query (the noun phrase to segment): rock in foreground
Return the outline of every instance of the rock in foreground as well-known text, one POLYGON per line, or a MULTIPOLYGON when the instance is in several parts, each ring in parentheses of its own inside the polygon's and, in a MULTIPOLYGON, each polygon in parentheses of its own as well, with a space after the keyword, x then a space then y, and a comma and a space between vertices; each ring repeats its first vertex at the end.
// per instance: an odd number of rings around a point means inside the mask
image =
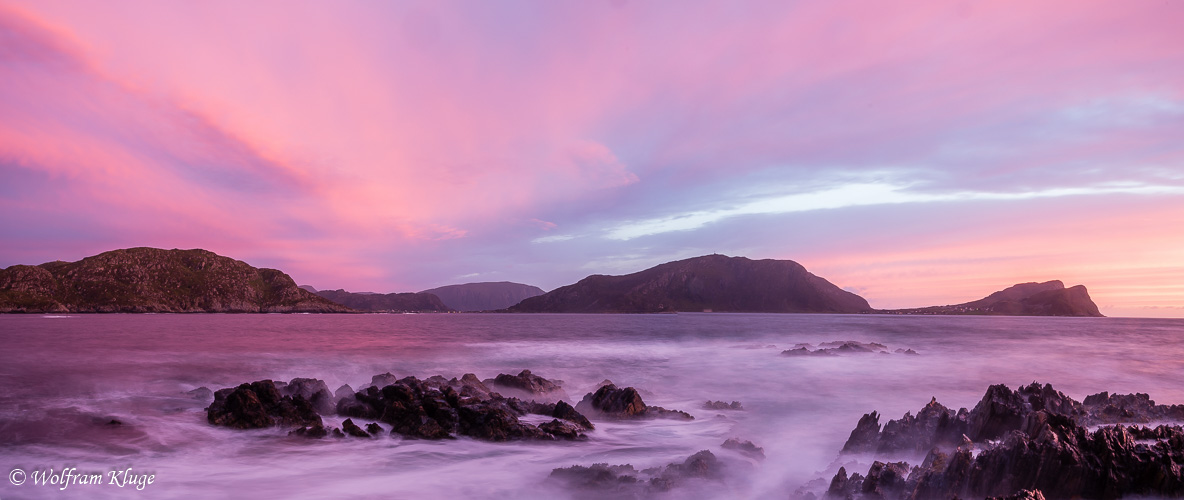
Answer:
MULTIPOLYGON (((543 403, 504 397, 490 390, 471 373, 459 379, 436 376, 423 380, 412 377, 397 379, 389 373, 373 377, 375 383, 355 393, 339 389, 337 395, 331 394, 323 380, 299 378, 285 384, 266 380, 217 391, 214 402, 207 408, 207 418, 211 424, 236 428, 299 427, 290 434, 318 439, 329 435, 368 438, 381 431, 382 427, 372 422, 363 427, 352 419, 376 421, 391 425, 390 433, 410 438, 429 439, 447 439, 462 435, 489 441, 504 441, 517 439, 564 440, 586 439, 584 432, 594 428, 590 421, 567 402, 543 403), (340 429, 324 428, 320 415, 334 413, 347 418, 340 429), (551 421, 536 425, 519 421, 520 417, 528 414, 552 417, 551 421)), ((557 387, 554 382, 526 372, 531 382, 541 387, 557 387)))
POLYGON ((215 393, 215 400, 207 409, 207 419, 211 424, 241 429, 265 428, 274 426, 287 427, 311 426, 318 427, 322 426, 322 420, 311 403, 299 395, 291 396, 282 395, 271 380, 262 380, 233 388, 221 389, 215 393))
POLYGON ((875 462, 866 475, 854 474, 848 477, 845 468, 833 477, 827 495, 833 498, 904 499, 914 500, 993 497, 1067 499, 1071 498, 1108 499, 1133 496, 1184 497, 1184 475, 1179 464, 1184 462, 1184 429, 1179 425, 1148 427, 1105 426, 1091 432, 1085 427, 1121 415, 1140 422, 1177 415, 1184 407, 1157 405, 1143 394, 1113 396, 1103 393, 1087 397, 1085 403, 1078 402, 1046 385, 1032 384, 1014 391, 1002 385, 991 386, 973 410, 950 410, 933 400, 915 416, 908 414, 881 427, 875 412, 863 416, 844 447, 843 452, 874 452, 880 455, 916 454, 928 450, 921 465, 910 468, 906 462, 875 462))

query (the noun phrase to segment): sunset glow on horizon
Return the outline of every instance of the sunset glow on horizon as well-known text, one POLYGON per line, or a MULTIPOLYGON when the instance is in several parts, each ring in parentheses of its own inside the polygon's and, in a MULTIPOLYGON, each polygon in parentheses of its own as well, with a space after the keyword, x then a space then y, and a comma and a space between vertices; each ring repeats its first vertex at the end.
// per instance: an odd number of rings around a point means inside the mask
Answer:
POLYGON ((1015 283, 1059 279, 1068 286, 1083 284, 1107 316, 1184 317, 1184 29, 1184 1, 912 2, 906 4, 844 1, 647 2, 620 0, 573 2, 0 1, 0 260, 0 267, 79 258, 125 247, 200 248, 288 273, 300 284, 355 291, 402 292, 475 281, 516 281, 550 290, 593 274, 629 274, 664 262, 711 253, 798 261, 813 273, 866 298, 877 309, 969 302, 1015 283))

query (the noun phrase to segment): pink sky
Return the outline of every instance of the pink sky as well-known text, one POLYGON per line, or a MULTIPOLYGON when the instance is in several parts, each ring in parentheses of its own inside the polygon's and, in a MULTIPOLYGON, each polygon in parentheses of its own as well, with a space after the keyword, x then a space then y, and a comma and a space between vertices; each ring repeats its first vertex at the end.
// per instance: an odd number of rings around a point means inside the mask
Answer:
POLYGON ((70 260, 122 247, 202 248, 291 274, 301 284, 358 291, 414 291, 451 283, 510 280, 552 289, 593 273, 624 274, 670 260, 711 253, 791 260, 887 309, 971 301, 1016 282, 1057 279, 1086 286, 1106 315, 1184 317, 1184 29, 1184 3, 1171 1, 929 2, 631 2, 229 2, 0 0, 0 266, 70 260))

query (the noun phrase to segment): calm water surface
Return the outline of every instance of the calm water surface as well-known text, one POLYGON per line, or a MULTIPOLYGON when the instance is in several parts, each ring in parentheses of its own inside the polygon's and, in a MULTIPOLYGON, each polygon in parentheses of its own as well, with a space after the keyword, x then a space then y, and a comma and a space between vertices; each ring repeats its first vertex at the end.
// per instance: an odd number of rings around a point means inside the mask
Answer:
POLYGON ((1184 403, 1184 321, 1156 319, 1030 318, 719 314, 635 315, 160 315, 0 316, 0 466, 3 471, 75 467, 82 472, 122 470, 155 474, 155 481, 141 492, 129 487, 72 485, 65 489, 0 481, 0 498, 564 498, 568 493, 546 480, 552 468, 597 463, 631 463, 639 469, 680 461, 706 448, 726 462, 727 480, 697 484, 659 496, 667 498, 784 498, 803 484, 834 474, 838 451, 861 415, 874 409, 891 419, 920 408, 933 396, 948 407, 973 407, 989 384, 1050 383, 1076 400, 1094 392, 1147 392, 1160 403, 1184 403), (563 382, 573 404, 603 379, 639 388, 647 403, 692 412, 696 420, 599 423, 588 441, 575 443, 485 443, 463 438, 454 441, 290 439, 282 429, 239 431, 208 426, 203 406, 184 393, 198 387, 221 388, 261 379, 321 378, 334 390, 343 383, 358 389, 377 373, 454 377, 471 371, 483 379, 524 369, 563 382), (784 348, 836 340, 854 340, 916 350, 920 356, 874 354, 819 358, 781 357, 784 348), (750 440, 763 447, 767 458, 759 462, 719 447, 730 436, 750 440), (703 410, 707 400, 742 401, 746 412, 703 410), (114 418, 123 426, 103 425, 114 418))

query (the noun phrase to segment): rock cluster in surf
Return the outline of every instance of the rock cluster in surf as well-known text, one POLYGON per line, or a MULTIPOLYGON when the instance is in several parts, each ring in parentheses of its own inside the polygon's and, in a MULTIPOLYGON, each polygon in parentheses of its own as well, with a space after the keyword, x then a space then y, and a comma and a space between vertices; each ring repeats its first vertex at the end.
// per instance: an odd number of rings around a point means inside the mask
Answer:
MULTIPOLYGON (((374 375, 371 384, 356 392, 346 385, 331 393, 324 381, 300 377, 287 383, 264 380, 216 391, 213 402, 207 409, 207 419, 211 424, 241 429, 277 427, 295 427, 291 435, 317 438, 329 436, 373 437, 385 432, 381 424, 388 425, 390 434, 419 439, 446 439, 465 436, 488 441, 527 440, 577 440, 586 438, 585 431, 594 429, 593 423, 580 411, 564 400, 550 401, 558 396, 566 397, 560 383, 523 371, 516 375, 502 374, 482 382, 472 373, 451 380, 438 375, 423 380, 413 377, 397 378, 389 373, 374 375), (325 426, 321 415, 347 416, 340 429, 325 426), (490 385, 526 394, 527 398, 507 397, 491 389, 490 385), (526 415, 550 417, 550 421, 537 424, 520 421, 526 415), (370 422, 362 428, 354 419, 370 422)), ((607 419, 660 418, 693 419, 688 413, 646 405, 634 387, 619 388, 609 384, 586 396, 582 402, 595 417, 607 419)))
POLYGON ((944 499, 953 497, 1082 498, 1111 499, 1126 496, 1184 496, 1184 429, 1179 425, 1137 426, 1105 425, 1090 432, 1089 426, 1119 422, 1136 423, 1184 419, 1184 405, 1158 405, 1145 394, 1124 395, 1096 394, 1078 402, 1051 387, 1034 383, 1014 391, 1003 385, 992 385, 975 408, 954 411, 933 400, 914 415, 910 413, 881 427, 876 411, 862 417, 843 448, 843 453, 874 453, 880 456, 926 455, 921 464, 911 466, 906 462, 874 462, 866 474, 850 474, 842 467, 832 479, 825 497, 850 499, 944 499))

